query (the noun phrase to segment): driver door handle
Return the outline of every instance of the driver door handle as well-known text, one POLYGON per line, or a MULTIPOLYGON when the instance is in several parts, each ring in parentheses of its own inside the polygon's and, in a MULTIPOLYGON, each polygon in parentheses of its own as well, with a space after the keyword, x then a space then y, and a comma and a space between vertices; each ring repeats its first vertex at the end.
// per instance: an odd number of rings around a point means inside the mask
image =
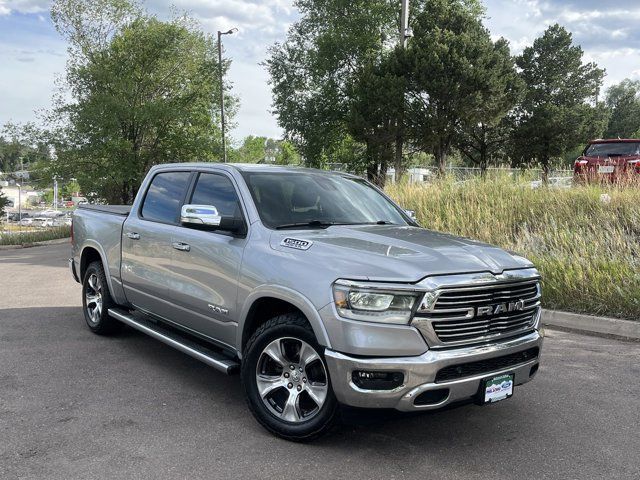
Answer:
POLYGON ((128 232, 125 234, 127 238, 134 240, 138 240, 140 239, 140 235, 138 233, 132 232, 128 232))
POLYGON ((180 242, 173 242, 172 245, 173 248, 177 250, 184 251, 190 251, 190 245, 186 243, 180 242))

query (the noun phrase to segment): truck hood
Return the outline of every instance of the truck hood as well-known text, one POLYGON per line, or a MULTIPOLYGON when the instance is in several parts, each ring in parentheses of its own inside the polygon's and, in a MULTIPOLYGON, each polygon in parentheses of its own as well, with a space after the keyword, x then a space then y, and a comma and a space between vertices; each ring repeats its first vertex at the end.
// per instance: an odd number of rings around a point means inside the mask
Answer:
POLYGON ((511 254, 499 248, 468 239, 415 227, 403 226, 368 225, 364 226, 334 226, 321 230, 302 230, 274 231, 271 236, 271 248, 296 257, 296 261, 310 264, 310 268, 322 268, 335 270, 336 278, 343 278, 382 281, 416 282, 427 276, 462 273, 483 272, 501 273, 505 270, 532 267, 531 262, 517 255, 511 254))

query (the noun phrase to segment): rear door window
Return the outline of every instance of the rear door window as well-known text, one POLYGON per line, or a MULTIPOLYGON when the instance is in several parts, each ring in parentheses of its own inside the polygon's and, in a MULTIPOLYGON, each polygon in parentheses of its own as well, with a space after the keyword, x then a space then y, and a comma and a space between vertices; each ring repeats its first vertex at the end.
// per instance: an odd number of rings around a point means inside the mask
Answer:
POLYGON ((141 217, 147 220, 165 223, 176 224, 178 221, 183 200, 189 183, 191 172, 185 171, 177 171, 173 172, 165 172, 155 175, 147 191, 141 211, 141 217))

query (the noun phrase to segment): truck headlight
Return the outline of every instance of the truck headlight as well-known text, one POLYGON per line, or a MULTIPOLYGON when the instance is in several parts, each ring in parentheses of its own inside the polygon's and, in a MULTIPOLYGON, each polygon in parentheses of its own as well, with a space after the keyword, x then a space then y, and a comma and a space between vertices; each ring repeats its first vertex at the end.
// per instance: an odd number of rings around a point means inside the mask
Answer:
POLYGON ((370 286, 356 285, 350 282, 338 280, 334 285, 333 290, 334 302, 339 315, 344 318, 364 321, 393 324, 408 324, 412 317, 420 297, 424 295, 420 292, 404 291, 382 288, 374 285, 370 286))

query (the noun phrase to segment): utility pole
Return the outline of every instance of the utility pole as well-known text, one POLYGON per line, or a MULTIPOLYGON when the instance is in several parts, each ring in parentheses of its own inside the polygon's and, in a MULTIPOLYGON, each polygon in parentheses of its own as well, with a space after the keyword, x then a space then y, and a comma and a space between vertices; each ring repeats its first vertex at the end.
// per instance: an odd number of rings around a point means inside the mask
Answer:
POLYGON ((412 37, 413 33, 409 26, 409 0, 401 0, 401 5, 400 32, 400 44, 402 48, 406 48, 408 38, 412 37))
MULTIPOLYGON (((404 108, 397 119, 397 129, 395 143, 394 166, 394 182, 398 182, 404 173, 405 167, 403 160, 404 128, 404 108)), ((409 27, 409 0, 401 0, 401 11, 399 31, 399 46, 404 50, 407 46, 407 40, 414 35, 409 27)), ((404 106, 404 91, 402 97, 397 100, 404 106)))
POLYGON ((217 34, 218 44, 217 42, 218 52, 219 73, 220 89, 220 101, 221 123, 222 142, 223 154, 223 162, 226 163, 227 161, 226 134, 225 114, 224 103, 224 81, 223 76, 222 53, 222 48, 221 39, 222 35, 234 34, 238 28, 233 28, 225 32, 218 31, 217 34))

